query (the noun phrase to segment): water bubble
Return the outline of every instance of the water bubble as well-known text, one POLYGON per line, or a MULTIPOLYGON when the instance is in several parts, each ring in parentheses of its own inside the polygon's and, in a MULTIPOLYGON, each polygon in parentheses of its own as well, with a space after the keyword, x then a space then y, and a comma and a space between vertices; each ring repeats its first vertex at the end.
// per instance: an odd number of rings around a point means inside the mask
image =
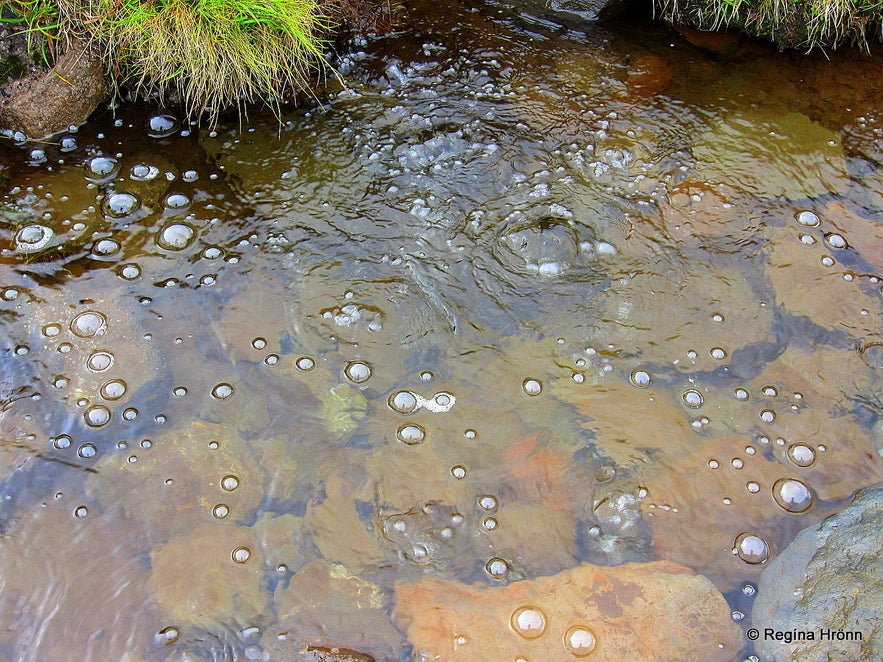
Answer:
POLYGON ((358 361, 354 361, 347 364, 344 370, 344 372, 347 378, 354 383, 359 384, 366 382, 372 377, 372 370, 370 365, 366 363, 358 361))
POLYGON ((830 233, 825 235, 825 239, 828 245, 832 248, 838 249, 842 249, 847 247, 847 243, 845 239, 842 235, 835 233, 830 233))
POLYGON ((146 121, 145 126, 147 135, 152 138, 159 139, 169 137, 177 131, 180 125, 179 121, 173 116, 166 114, 162 114, 151 117, 146 121))
POLYGON ((576 383, 581 384, 585 382, 585 376, 583 373, 575 372, 571 375, 571 379, 576 383))
POLYGON ((183 181, 188 182, 192 182, 197 181, 199 177, 197 171, 191 169, 183 172, 181 176, 183 181))
POLYGON ((187 388, 182 386, 174 387, 172 392, 175 397, 183 397, 188 393, 187 388))
POLYGON ((160 171, 156 166, 141 163, 143 164, 138 164, 132 167, 130 171, 130 178, 135 181, 148 181, 154 179, 159 175, 160 171))
POLYGON ((408 391, 398 391, 390 396, 388 400, 389 407, 395 411, 404 414, 412 413, 417 407, 418 401, 414 394, 408 391))
POLYGON ((122 191, 111 193, 104 198, 101 205, 101 210, 105 217, 116 219, 123 219, 135 213, 141 206, 141 202, 138 196, 129 192, 122 191))
POLYGON ((69 379, 64 376, 57 376, 53 379, 52 383, 55 388, 60 389, 66 388, 69 383, 69 379))
POLYGON ((266 339, 259 337, 255 337, 251 343, 253 348, 258 349, 256 350, 261 350, 265 348, 267 343, 266 339))
POLYGON ((440 407, 447 407, 452 403, 452 398, 450 394, 444 393, 439 393, 434 396, 434 400, 436 404, 440 407))
POLYGON ((715 322, 719 323, 723 322, 725 318, 722 314, 718 313, 714 313, 712 316, 712 320, 715 322))
POLYGON ((455 465, 451 470, 452 475, 457 479, 460 480, 464 479, 466 477, 467 473, 466 467, 462 465, 455 465))
POLYGON ((776 386, 770 385, 764 385, 761 390, 763 394, 768 397, 776 397, 778 394, 778 390, 776 386))
POLYGON ((16 249, 21 253, 33 253, 41 250, 47 246, 51 241, 54 235, 54 231, 47 227, 36 224, 31 224, 23 227, 16 233, 15 238, 16 249))
POLYGON ((98 257, 109 257, 114 255, 120 251, 121 245, 116 241, 112 239, 102 239, 94 243, 92 251, 93 256, 98 257))
POLYGON ((426 382, 431 381, 434 377, 433 373, 430 371, 422 371, 419 376, 421 380, 426 382))
POLYGON ((717 360, 723 360, 727 355, 726 351, 723 348, 717 347, 711 349, 709 353, 711 357, 717 360))
POLYGON ((121 168, 121 164, 116 158, 108 156, 95 156, 84 163, 83 169, 84 177, 91 182, 99 183, 108 181, 114 178, 119 172, 121 168))
POLYGON ((497 527, 498 523, 494 517, 487 517, 482 521, 482 525, 487 531, 493 530, 497 527))
POLYGON ((311 358, 306 356, 300 356, 295 362, 296 367, 303 372, 308 372, 314 369, 315 365, 315 361, 311 358))
POLYGON ((765 409, 760 412, 759 416, 760 420, 766 423, 771 423, 775 421, 776 415, 774 410, 765 409))
POLYGON ((476 438, 477 434, 475 430, 471 429, 468 429, 464 431, 464 437, 471 440, 476 438))
POLYGON ((137 279, 141 273, 140 267, 136 264, 130 263, 129 264, 121 265, 118 271, 119 276, 126 280, 132 280, 137 279))
POLYGON ((167 209, 174 210, 183 210, 189 207, 191 201, 187 196, 181 193, 172 193, 165 198, 164 205, 167 209))
POLYGON ((73 345, 68 342, 63 342, 58 345, 57 350, 60 353, 64 354, 68 353, 73 349, 73 345))
POLYGON ((88 338, 104 334, 107 329, 107 322, 105 316, 99 312, 91 311, 86 311, 76 316, 72 321, 70 325, 71 331, 77 336, 83 338, 88 338))
POLYGON ((760 491, 760 484, 754 481, 750 481, 746 484, 746 488, 749 493, 755 494, 760 491))
POLYGON ((218 504, 213 507, 212 512, 213 517, 217 519, 224 519, 229 513, 229 507, 225 504, 218 504))
POLYGON ((806 245, 812 245, 816 243, 816 239, 812 236, 807 234, 802 234, 799 238, 800 242, 806 245))
POLYGON ((124 420, 129 421, 133 421, 137 419, 139 414, 138 410, 134 408, 126 408, 123 412, 122 416, 124 420))
POLYGON ((593 652, 597 644, 597 640, 593 632, 585 626, 574 626, 569 629, 565 635, 564 640, 565 648, 575 657, 585 657, 593 652))
POLYGON ((215 398, 221 400, 227 399, 233 395, 234 391, 233 387, 227 383, 219 383, 212 388, 211 395, 215 398))
POLYGON ((224 253, 220 248, 213 246, 209 246, 202 251, 202 255, 205 259, 212 260, 220 258, 224 253))
POLYGON ((269 366, 273 366, 277 364, 279 360, 279 355, 270 353, 264 359, 264 363, 269 366))
POLYGON ((409 559, 418 563, 423 563, 428 561, 429 551, 423 544, 415 544, 412 548, 410 553, 406 555, 409 559))
POLYGON ((76 150, 78 146, 77 142, 75 138, 71 136, 65 136, 60 139, 59 150, 64 153, 70 152, 76 150))
POLYGON ((249 548, 244 546, 236 547, 232 552, 231 557, 234 562, 242 564, 247 562, 251 556, 251 552, 249 548))
POLYGON ((181 250, 189 246, 195 238, 196 232, 192 227, 184 223, 171 223, 164 226, 159 232, 156 241, 157 245, 166 250, 181 250))
POLYGON ((176 642, 179 637, 179 632, 177 628, 173 627, 167 627, 162 629, 157 633, 156 638, 157 643, 164 645, 170 645, 176 642))
POLYGON ((31 349, 26 345, 19 345, 14 348, 14 354, 18 356, 22 356, 27 354, 31 349))
POLYGON ((630 374, 630 382, 635 386, 639 388, 648 388, 652 383, 652 376, 648 371, 637 369, 630 374))
POLYGON ((813 494, 807 485, 796 479, 783 479, 776 480, 773 486, 772 491, 774 499, 778 505, 788 512, 797 514, 805 512, 812 507, 814 500, 813 494))
POLYGON ((800 467, 810 467, 815 463, 816 455, 814 450, 808 445, 797 443, 790 446, 787 451, 787 455, 794 464, 800 467))
POLYGON ((86 459, 90 459, 96 456, 97 451, 96 446, 90 443, 86 443, 81 445, 78 449, 77 453, 79 457, 86 459))
POLYGON ((763 564, 769 559, 770 553, 770 548, 767 542, 763 538, 752 533, 742 533, 735 539, 733 551, 744 561, 749 564, 763 564))
POLYGON ((542 383, 538 380, 529 378, 524 380, 522 387, 525 393, 530 396, 535 396, 539 395, 542 391, 542 383))
POLYGON ((110 368, 114 363, 114 357, 109 351, 100 350, 92 353, 87 359, 86 364, 89 369, 94 372, 103 372, 110 368))
POLYGON ((803 226, 810 227, 815 227, 819 225, 820 221, 817 215, 811 211, 801 211, 796 216, 797 223, 803 226))
POLYGON ((883 370, 883 343, 879 342, 871 342, 861 346, 859 350, 859 355, 863 362, 869 367, 876 370, 883 370))
POLYGON ((736 398, 741 401, 749 400, 749 393, 746 389, 742 388, 738 388, 734 390, 734 394, 736 398))
POLYGON ((547 624, 547 619, 543 611, 536 607, 530 606, 523 606, 514 611, 510 619, 510 623, 513 630, 523 638, 531 640, 542 636, 545 632, 547 624))
POLYGON ((125 381, 120 379, 115 379, 107 382, 101 386, 100 391, 101 396, 105 399, 111 401, 117 400, 125 394, 127 390, 127 385, 125 381))
POLYGON ((496 557, 490 559, 487 563, 485 567, 489 575, 495 579, 500 579, 505 578, 509 571, 509 564, 503 559, 496 557))
POLYGON ((13 288, 8 288, 3 291, 0 297, 5 301, 12 301, 16 299, 19 295, 19 291, 13 288))
POLYGON ((415 424, 408 424, 399 427, 396 433, 398 440, 408 445, 415 445, 421 443, 425 437, 425 431, 422 426, 415 424))
POLYGON ((498 502, 497 498, 492 495, 482 495, 477 499, 477 503, 480 508, 487 511, 491 511, 495 510, 498 506, 498 502))
POLYGON ((101 427, 109 422, 111 415, 109 410, 105 407, 101 405, 96 405, 89 408, 84 414, 84 419, 86 424, 91 427, 101 427))
POLYGON ((58 449, 61 450, 68 448, 72 442, 70 436, 63 434, 54 438, 53 442, 53 446, 58 449))
POLYGON ((221 479, 220 484, 221 488, 225 491, 231 492, 238 488, 239 484, 239 479, 234 475, 226 475, 221 479))
POLYGON ((86 506, 80 506, 77 507, 74 511, 74 517, 79 518, 85 518, 88 514, 88 510, 86 506))
POLYGON ((755 595, 757 590, 755 586, 751 584, 747 583, 742 586, 742 594, 748 597, 751 597, 755 595))
POLYGON ((689 407, 695 409, 700 408, 703 404, 704 400, 703 397, 699 391, 694 389, 689 389, 683 393, 682 397, 685 404, 689 407))

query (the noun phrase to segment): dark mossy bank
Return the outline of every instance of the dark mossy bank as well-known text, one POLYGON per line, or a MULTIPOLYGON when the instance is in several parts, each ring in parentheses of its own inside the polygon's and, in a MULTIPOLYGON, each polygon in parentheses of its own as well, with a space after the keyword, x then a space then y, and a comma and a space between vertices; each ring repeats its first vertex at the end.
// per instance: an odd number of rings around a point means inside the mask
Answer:
MULTIPOLYGON (((79 123, 108 95, 144 97, 182 106, 187 115, 216 121, 219 111, 249 103, 264 103, 276 109, 337 74, 329 54, 345 46, 346 36, 356 33, 382 33, 397 26, 407 28, 408 5, 387 0, 211 0, 3 0, 0 39, 0 128, 10 134, 18 132, 37 139, 79 123)), ((883 7, 875 0, 655 0, 642 4, 631 0, 529 0, 543 10, 566 12, 587 21, 605 20, 630 8, 674 26, 686 26, 710 31, 733 29, 784 48, 803 49, 853 47, 869 50, 869 43, 883 40, 883 7)))

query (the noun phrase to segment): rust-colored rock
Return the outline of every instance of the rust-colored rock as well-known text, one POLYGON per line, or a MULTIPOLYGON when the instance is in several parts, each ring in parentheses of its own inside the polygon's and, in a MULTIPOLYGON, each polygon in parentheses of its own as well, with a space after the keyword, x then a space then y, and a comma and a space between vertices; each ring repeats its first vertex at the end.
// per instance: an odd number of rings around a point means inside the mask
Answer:
POLYGON ((673 563, 663 561, 645 564, 631 563, 610 567, 583 565, 554 575, 494 588, 478 585, 469 586, 430 577, 418 583, 400 583, 396 586, 394 620, 413 645, 418 658, 457 661, 524 659, 569 662, 590 655, 593 662, 629 660, 633 662, 672 660, 704 662, 732 660, 742 644, 740 628, 732 622, 726 601, 707 579, 673 563))
POLYGON ((109 94, 111 89, 100 57, 88 43, 75 40, 51 70, 34 74, 15 81, 0 90, 0 128, 20 131, 31 138, 40 139, 65 129, 69 126, 81 124, 109 94))

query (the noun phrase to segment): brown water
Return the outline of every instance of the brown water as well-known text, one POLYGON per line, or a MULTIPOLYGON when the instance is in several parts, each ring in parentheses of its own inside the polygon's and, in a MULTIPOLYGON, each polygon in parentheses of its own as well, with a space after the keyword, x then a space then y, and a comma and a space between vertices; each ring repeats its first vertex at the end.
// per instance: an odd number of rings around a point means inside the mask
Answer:
MULTIPOLYGON (((881 480, 883 439, 883 171, 883 75, 878 62, 857 53, 807 57, 722 38, 709 51, 664 28, 634 22, 592 27, 497 5, 416 2, 401 34, 356 45, 339 65, 349 85, 281 119, 257 112, 209 130, 164 124, 141 107, 121 106, 52 144, 4 145, 2 155, 9 165, 0 232, 0 321, 2 328, 0 487, 0 657, 12 660, 317 660, 309 646, 344 646, 384 660, 481 659, 493 631, 468 650, 435 657, 409 638, 398 590, 434 578, 498 588, 577 567, 668 560, 703 574, 727 598, 734 621, 747 629, 753 589, 763 566, 801 530, 842 506, 855 490, 881 480)), ((753 659, 748 640, 728 652, 733 660, 753 659)), ((572 659, 575 652, 551 648, 543 659, 572 659)))

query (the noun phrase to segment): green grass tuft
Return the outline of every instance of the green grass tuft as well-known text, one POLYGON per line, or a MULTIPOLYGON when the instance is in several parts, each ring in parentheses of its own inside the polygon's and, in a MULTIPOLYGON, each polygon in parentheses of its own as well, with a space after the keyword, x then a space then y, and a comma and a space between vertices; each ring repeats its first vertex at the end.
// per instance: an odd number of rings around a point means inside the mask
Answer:
POLYGON ((783 48, 802 48, 807 50, 851 44, 869 50, 869 41, 875 38, 883 42, 883 0, 655 0, 656 11, 667 21, 673 24, 686 24, 709 30, 736 28, 751 35, 768 39, 783 48))
POLYGON ((198 116, 207 111, 213 123, 222 108, 247 102, 264 101, 276 109, 280 101, 295 92, 309 89, 319 75, 336 72, 324 61, 325 38, 335 27, 333 16, 340 0, 0 0, 0 6, 10 22, 23 22, 35 48, 41 48, 47 64, 51 63, 56 41, 81 36, 98 46, 119 90, 126 87, 146 96, 157 94, 162 99, 180 100, 189 116, 198 116))
POLYGON ((162 99, 173 92, 181 99, 189 116, 208 111, 214 120, 219 110, 228 105, 263 100, 275 106, 288 91, 308 88, 315 74, 322 70, 324 44, 321 37, 331 29, 331 22, 317 0, 57 0, 66 19, 84 26, 101 47, 106 61, 114 63, 115 79, 143 94, 158 93, 162 99))
POLYGON ((31 55, 38 54, 46 66, 51 66, 55 56, 55 45, 59 30, 59 16, 57 4, 54 0, 1 0, 0 7, 2 11, 0 21, 13 24, 22 23, 26 26, 22 31, 27 34, 28 50, 31 55))

